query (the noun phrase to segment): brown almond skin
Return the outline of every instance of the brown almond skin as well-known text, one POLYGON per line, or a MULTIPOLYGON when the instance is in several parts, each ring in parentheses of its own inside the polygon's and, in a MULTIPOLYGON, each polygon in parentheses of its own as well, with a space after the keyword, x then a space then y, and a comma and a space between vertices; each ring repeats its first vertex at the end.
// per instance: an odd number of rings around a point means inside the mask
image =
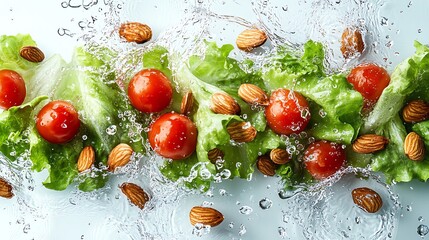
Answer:
POLYGON ((353 202, 360 207, 360 208, 369 213, 376 213, 382 207, 383 203, 382 199, 378 193, 371 189, 369 188, 363 187, 361 188, 357 188, 352 191, 352 194, 353 202))
POLYGON ((234 123, 230 123, 227 127, 227 131, 230 136, 231 139, 237 142, 249 142, 253 141, 257 134, 257 130, 252 126, 247 126, 248 122, 232 122, 234 123))
POLYGON ((273 162, 268 156, 263 155, 263 156, 258 157, 258 159, 256 163, 257 169, 263 174, 267 176, 274 176, 276 172, 278 165, 273 162))
POLYGON ((253 84, 241 84, 238 90, 238 94, 243 100, 249 104, 253 105, 257 105, 266 106, 269 104, 269 100, 267 95, 262 89, 257 86, 253 84))
POLYGON ((341 38, 341 45, 340 49, 344 58, 349 58, 359 53, 360 54, 364 51, 364 47, 365 47, 363 38, 361 32, 355 27, 349 27, 344 30, 344 31, 341 38))
POLYGON ((82 172, 87 170, 91 168, 95 161, 95 152, 92 146, 86 146, 81 152, 78 159, 77 164, 77 166, 78 172, 82 172))
POLYGON ((215 149, 211 149, 208 153, 208 156, 209 160, 213 163, 217 163, 215 162, 219 159, 222 159, 224 156, 224 152, 218 148, 213 148, 215 149))
POLYGON ((140 44, 149 41, 152 37, 152 31, 150 27, 148 25, 137 22, 127 22, 129 23, 124 23, 120 26, 119 31, 119 35, 127 41, 130 42, 134 42, 140 44))
POLYGON ((403 108, 402 114, 404 121, 408 123, 417 123, 429 119, 429 103, 426 102, 422 100, 414 100, 410 102, 403 108))
POLYGON ((109 155, 107 163, 108 167, 108 170, 113 172, 116 168, 124 166, 129 162, 133 152, 132 148, 127 144, 123 143, 121 143, 116 146, 116 147, 112 149, 111 153, 109 155))
POLYGON ((34 46, 25 46, 21 48, 20 52, 20 56, 28 61, 38 63, 43 61, 45 57, 44 53, 38 48, 34 46))
POLYGON ((14 195, 12 191, 13 189, 11 184, 4 179, 2 178, 0 178, 0 197, 6 198, 9 199, 13 197, 14 195))
POLYGON ((404 151, 406 156, 411 160, 416 161, 420 161, 424 159, 425 153, 425 147, 423 139, 416 133, 414 132, 410 132, 406 137, 404 141, 404 151))
POLYGON ((240 113, 241 109, 237 102, 229 95, 225 93, 220 92, 218 93, 214 93, 211 97, 211 104, 210 108, 214 113, 219 114, 235 115, 240 113))
POLYGON ((358 153, 365 154, 373 153, 384 149, 388 143, 388 139, 382 136, 374 134, 366 134, 358 137, 354 142, 352 146, 353 150, 358 153))
POLYGON ((237 36, 236 43, 237 47, 241 50, 249 52, 265 43, 267 39, 267 36, 264 31, 263 31, 259 29, 246 29, 237 36))
POLYGON ((181 113, 187 116, 191 113, 193 107, 194 101, 193 95, 191 91, 188 91, 182 98, 180 112, 181 110, 181 113))
POLYGON ((125 196, 129 199, 131 203, 135 205, 141 209, 143 209, 146 203, 148 202, 150 198, 146 192, 139 186, 133 183, 123 183, 120 187, 121 190, 125 196))
POLYGON ((280 165, 288 163, 291 160, 289 155, 285 149, 276 148, 276 149, 271 150, 270 155, 270 159, 276 164, 280 165))
POLYGON ((213 208, 207 207, 196 206, 191 209, 189 216, 190 220, 190 221, 192 225, 196 225, 198 223, 205 225, 209 225, 209 226, 213 227, 217 226, 223 222, 224 218, 223 214, 221 213, 217 210, 213 208))

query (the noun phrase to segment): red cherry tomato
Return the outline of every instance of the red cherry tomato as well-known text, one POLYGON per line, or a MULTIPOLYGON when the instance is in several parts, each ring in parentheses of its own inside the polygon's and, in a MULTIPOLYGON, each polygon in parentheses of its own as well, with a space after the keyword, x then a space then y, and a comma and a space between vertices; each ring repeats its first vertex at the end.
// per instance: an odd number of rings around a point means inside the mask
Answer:
POLYGON ((197 129, 194 123, 189 118, 184 115, 175 113, 166 113, 160 117, 151 125, 148 136, 151 147, 161 156, 175 160, 183 159, 188 157, 196 150, 197 136, 197 129))
POLYGON ((55 144, 68 142, 76 135, 78 131, 80 126, 80 122, 78 118, 78 114, 74 107, 69 103, 65 101, 58 100, 56 101, 51 101, 41 109, 37 116, 36 127, 40 135, 46 140, 51 143, 55 143, 55 144))
POLYGON ((265 111, 267 122, 270 128, 275 132, 279 134, 283 134, 287 135, 289 134, 302 132, 306 127, 311 117, 309 109, 308 103, 304 97, 300 94, 298 92, 294 92, 287 89, 278 89, 273 92, 270 98, 270 102, 265 111))
POLYGON ((330 176, 336 172, 345 164, 346 158, 346 154, 344 149, 341 144, 331 142, 322 140, 310 144, 304 153, 304 162, 305 166, 308 171, 314 178, 319 180, 330 176))
POLYGON ((347 78, 348 82, 349 82, 353 85, 354 89, 360 92, 364 99, 364 108, 370 108, 374 105, 381 95, 383 91, 388 85, 390 81, 390 77, 385 69, 374 64, 362 64, 352 69, 350 73, 347 78))
POLYGON ((154 69, 144 69, 137 73, 131 80, 128 87, 128 95, 132 105, 140 111, 147 113, 159 112, 165 109, 170 104, 173 94, 173 90, 171 84, 169 80, 161 71, 154 69))
POLYGON ((25 99, 26 93, 25 83, 23 79, 20 74, 14 71, 10 70, 0 70, 0 108, 4 109, 8 109, 11 107, 21 105, 25 99))

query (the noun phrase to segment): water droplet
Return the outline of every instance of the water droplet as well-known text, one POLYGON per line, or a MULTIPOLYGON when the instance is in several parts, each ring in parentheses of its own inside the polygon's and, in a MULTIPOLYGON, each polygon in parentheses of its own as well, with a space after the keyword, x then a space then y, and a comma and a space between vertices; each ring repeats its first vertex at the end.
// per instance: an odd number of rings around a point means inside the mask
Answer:
POLYGON ((82 138, 82 140, 87 140, 88 139, 87 135, 83 135, 82 138))
POLYGON ((284 239, 286 236, 286 229, 283 227, 278 227, 278 232, 281 238, 284 239))
POLYGON ((248 215, 252 213, 253 211, 253 209, 251 207, 247 206, 242 206, 239 210, 241 214, 248 215))
POLYGON ((239 235, 240 236, 244 235, 247 231, 245 226, 242 224, 240 225, 240 229, 238 233, 239 235))
POLYGON ((265 210, 271 208, 271 207, 273 203, 270 199, 266 198, 262 198, 264 199, 260 200, 259 205, 261 208, 261 209, 265 210))
POLYGON ((60 127, 66 129, 67 128, 67 124, 65 123, 63 123, 59 126, 62 126, 60 127))
POLYGON ((228 194, 226 190, 224 189, 220 189, 219 192, 220 196, 227 196, 228 194))
POLYGON ((360 217, 356 217, 355 220, 356 224, 360 224, 361 222, 361 218, 360 217))
POLYGON ((234 227, 234 223, 232 222, 230 222, 228 226, 229 226, 229 228, 233 229, 234 227))
POLYGON ((423 222, 424 220, 425 219, 421 216, 419 216, 418 219, 419 222, 423 222))
POLYGON ((30 226, 31 225, 27 224, 23 227, 23 231, 26 235, 30 230, 30 226))
POLYGON ((418 31, 418 33, 422 33, 422 29, 418 29, 417 33, 418 31))
POLYGON ((410 212, 412 211, 412 206, 408 205, 407 204, 406 209, 409 213, 410 212))
POLYGON ((417 228, 417 232, 420 236, 424 236, 428 234, 429 232, 429 227, 426 225, 421 224, 421 226, 420 224, 417 228))
POLYGON ((117 126, 116 125, 112 125, 110 126, 106 129, 106 133, 109 135, 113 135, 116 134, 117 130, 117 126))

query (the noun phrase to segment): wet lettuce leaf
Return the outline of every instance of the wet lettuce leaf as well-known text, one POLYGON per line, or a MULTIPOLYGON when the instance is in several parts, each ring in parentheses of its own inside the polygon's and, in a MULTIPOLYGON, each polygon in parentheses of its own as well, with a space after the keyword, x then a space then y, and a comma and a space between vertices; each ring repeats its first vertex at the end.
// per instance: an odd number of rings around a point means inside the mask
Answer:
POLYGON ((405 125, 398 114, 406 102, 413 100, 421 99, 429 103, 429 48, 415 41, 416 50, 415 54, 398 65, 393 72, 391 76, 391 81, 389 85, 383 92, 380 98, 365 124, 364 131, 374 131, 379 134, 383 135, 389 139, 389 143, 386 149, 374 155, 371 165, 372 169, 376 171, 380 171, 384 173, 388 181, 407 182, 413 179, 419 179, 425 182, 429 177, 429 156, 427 153, 422 161, 411 161, 404 155, 403 142, 408 132, 414 131, 420 135, 424 140, 426 149, 429 149, 429 120, 414 124, 409 124, 405 125))
POLYGON ((130 105, 124 93, 115 82, 115 76, 110 66, 115 54, 107 49, 101 48, 97 50, 96 54, 88 52, 82 48, 77 48, 70 63, 66 63, 58 56, 54 56, 40 64, 35 70, 35 74, 26 80, 27 86, 31 86, 27 99, 28 103, 21 106, 11 108, 0 114, 0 124, 1 128, 0 137, 0 149, 10 160, 15 161, 18 157, 27 156, 31 160, 33 169, 37 171, 47 170, 49 174, 43 184, 48 188, 56 190, 63 190, 77 180, 78 173, 76 167, 76 162, 79 154, 83 147, 90 145, 94 147, 96 154, 96 167, 101 169, 90 174, 82 174, 79 178, 79 188, 83 191, 90 191, 104 186, 107 181, 107 174, 102 166, 106 164, 108 154, 118 143, 129 143, 135 151, 143 151, 142 138, 142 126, 138 121, 140 116, 130 105), (48 98, 53 101, 58 99, 71 101, 79 113, 81 124, 79 132, 75 138, 69 142, 62 144, 52 144, 44 140, 38 133, 35 127, 35 117, 40 109, 48 102, 48 98), (113 129, 114 133, 108 134, 106 129, 113 129))
POLYGON ((324 72, 324 65, 323 67, 324 55, 323 46, 319 43, 308 41, 304 46, 304 52, 301 57, 295 56, 287 50, 281 49, 268 61, 263 70, 263 76, 267 89, 272 90, 283 88, 291 89, 300 93, 306 97, 311 103, 310 109, 312 116, 308 132, 317 138, 346 144, 350 144, 356 137, 362 123, 362 118, 360 112, 363 102, 362 96, 356 91, 351 86, 343 75, 335 75, 327 76, 324 72))

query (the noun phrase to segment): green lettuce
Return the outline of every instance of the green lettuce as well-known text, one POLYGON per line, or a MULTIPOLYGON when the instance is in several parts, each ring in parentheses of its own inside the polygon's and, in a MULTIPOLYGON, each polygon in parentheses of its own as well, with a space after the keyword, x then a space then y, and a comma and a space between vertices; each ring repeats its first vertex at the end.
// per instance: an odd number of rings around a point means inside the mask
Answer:
MULTIPOLYGON (((140 116, 130 105, 125 94, 115 82, 116 77, 110 63, 114 61, 115 54, 106 48, 93 48, 94 53, 90 53, 82 48, 77 48, 70 63, 66 62, 58 56, 54 56, 34 68, 34 74, 26 80, 26 85, 31 87, 27 95, 28 102, 21 106, 13 107, 0 114, 0 150, 9 160, 14 161, 20 157, 25 156, 31 159, 33 169, 37 171, 47 170, 49 174, 43 184, 48 188, 56 190, 63 190, 75 181, 79 182, 79 188, 83 191, 90 191, 105 186, 108 176, 103 167, 107 161, 107 157, 112 148, 121 143, 127 143, 132 146, 134 151, 143 151, 142 138, 142 126, 139 122, 140 116), (69 142, 62 144, 52 144, 43 139, 38 133, 35 127, 35 117, 48 98, 53 101, 58 99, 71 101, 79 113, 81 124, 79 132, 75 138, 69 142), (79 153, 87 145, 94 147, 96 154, 96 162, 94 166, 99 169, 91 172, 78 175, 76 164, 79 153), (107 133, 108 128, 111 132, 107 133)), ((21 44, 16 38, 10 38, 16 40, 15 45, 21 44)))
POLYGON ((389 143, 386 149, 373 155, 371 166, 374 171, 380 171, 384 173, 388 181, 406 182, 416 178, 425 181, 429 178, 429 157, 427 153, 422 161, 412 161, 405 156, 403 147, 403 143, 408 131, 414 131, 422 137, 425 143, 426 149, 429 149, 429 120, 414 124, 410 124, 404 125, 398 113, 407 101, 419 99, 429 102, 429 48, 415 41, 416 51, 414 55, 404 61, 397 66, 391 75, 391 81, 382 94, 374 109, 369 116, 365 124, 364 131, 374 131, 379 134, 383 135, 389 139, 389 143))
POLYGON ((309 40, 304 46, 304 52, 301 57, 293 56, 289 51, 282 49, 278 50, 273 57, 269 59, 263 71, 263 76, 267 89, 272 90, 283 88, 291 89, 300 93, 306 97, 310 102, 311 120, 308 132, 316 138, 347 144, 350 144, 356 137, 362 123, 362 118, 360 112, 363 102, 361 94, 354 90, 343 75, 336 75, 326 76, 323 65, 324 59, 323 45, 309 40))

